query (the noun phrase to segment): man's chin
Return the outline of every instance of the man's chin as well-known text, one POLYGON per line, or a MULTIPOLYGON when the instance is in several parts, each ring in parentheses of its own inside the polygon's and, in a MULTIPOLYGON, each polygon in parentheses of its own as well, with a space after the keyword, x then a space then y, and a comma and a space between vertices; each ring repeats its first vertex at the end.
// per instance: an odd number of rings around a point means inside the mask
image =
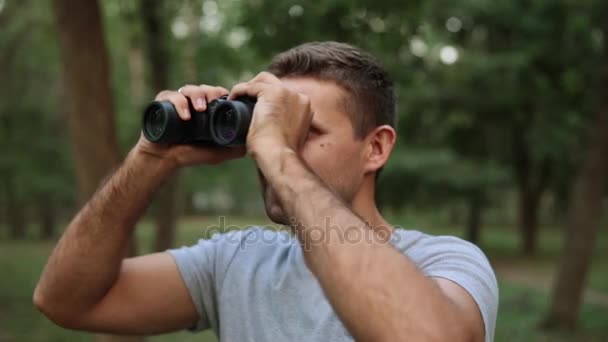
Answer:
POLYGON ((289 225, 289 222, 286 217, 283 211, 279 206, 273 206, 275 205, 268 207, 266 207, 266 212, 269 219, 273 222, 277 224, 285 225, 289 225))

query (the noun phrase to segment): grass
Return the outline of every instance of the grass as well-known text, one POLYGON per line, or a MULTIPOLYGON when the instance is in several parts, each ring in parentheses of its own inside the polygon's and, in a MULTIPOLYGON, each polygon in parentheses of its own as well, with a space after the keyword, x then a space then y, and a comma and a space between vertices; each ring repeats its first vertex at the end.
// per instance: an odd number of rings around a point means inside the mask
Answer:
MULTIPOLYGON (((19 241, 0 240, 0 341, 93 341, 90 334, 70 331, 57 327, 34 309, 31 303, 31 295, 42 268, 52 248, 53 243, 33 240, 19 241)), ((553 332, 543 332, 538 329, 538 324, 547 308, 549 294, 547 290, 522 286, 505 279, 501 279, 499 274, 500 290, 500 304, 495 341, 608 341, 608 307, 587 302, 583 307, 580 316, 580 329, 575 333, 553 332)), ((518 255, 518 241, 514 230, 493 228, 484 230, 482 246, 494 263, 510 263, 516 267, 524 267, 542 274, 554 269, 561 245, 560 234, 550 229, 544 229, 541 238, 541 253, 535 258, 524 258, 518 255)), ((599 239, 589 280, 589 287, 608 296, 608 258, 606 252, 608 248, 608 237, 604 235, 599 239)), ((199 238, 207 238, 210 230, 206 227, 222 225, 218 220, 185 219, 180 222, 179 232, 176 245, 188 245, 193 243, 199 238)), ((217 341, 212 333, 192 334, 187 331, 172 334, 150 337, 148 341, 191 341, 206 342, 217 341)), ((143 222, 138 229, 138 240, 140 244, 140 251, 148 251, 154 233, 149 224, 143 222)), ((243 227, 253 224, 265 224, 263 219, 227 219, 225 226, 233 225, 243 227)), ((459 230, 450 228, 430 228, 433 233, 459 235, 459 230)))
POLYGON ((500 281, 500 303, 495 341, 507 341, 511 342, 538 341, 556 342, 567 341, 608 341, 608 308, 590 304, 584 305, 580 317, 580 325, 578 331, 574 333, 559 331, 546 332, 538 328, 548 305, 548 293, 512 285, 504 281, 500 281))

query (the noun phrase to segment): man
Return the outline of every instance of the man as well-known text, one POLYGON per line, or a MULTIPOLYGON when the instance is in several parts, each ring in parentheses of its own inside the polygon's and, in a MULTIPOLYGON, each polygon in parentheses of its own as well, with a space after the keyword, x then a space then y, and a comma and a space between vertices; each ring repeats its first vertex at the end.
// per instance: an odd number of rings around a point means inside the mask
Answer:
POLYGON ((34 294, 35 305, 56 323, 69 328, 121 334, 157 334, 183 329, 199 330, 212 328, 222 341, 492 341, 496 316, 498 291, 492 268, 479 248, 457 238, 430 236, 419 232, 396 229, 381 216, 374 201, 376 175, 387 162, 396 140, 394 86, 386 73, 370 55, 345 43, 307 43, 276 56, 267 70, 250 81, 234 86, 231 91, 218 87, 185 85, 178 92, 162 91, 156 99, 172 101, 183 120, 189 120, 188 101, 200 112, 212 100, 228 93, 232 99, 245 95, 258 98, 244 149, 217 149, 188 146, 159 146, 140 139, 121 166, 73 219, 49 260, 34 294), (293 235, 254 228, 214 236, 211 240, 201 240, 197 245, 155 254, 122 259, 134 226, 159 186, 181 166, 208 165, 244 156, 245 152, 257 163, 267 215, 275 222, 291 227, 293 235))

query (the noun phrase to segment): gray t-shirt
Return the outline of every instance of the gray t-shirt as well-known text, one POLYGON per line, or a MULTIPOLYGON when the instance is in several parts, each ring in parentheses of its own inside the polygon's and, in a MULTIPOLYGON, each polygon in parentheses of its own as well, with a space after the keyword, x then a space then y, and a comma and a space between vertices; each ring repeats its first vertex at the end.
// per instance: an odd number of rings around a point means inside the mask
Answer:
MULTIPOLYGON (((201 240, 194 246, 168 250, 176 262, 201 319, 192 330, 196 331, 212 328, 222 341, 352 341, 353 339, 332 309, 315 277, 306 266, 300 244, 294 236, 286 232, 279 232, 255 227, 244 230, 214 235, 210 240, 201 240)), ((418 231, 396 229, 391 238, 394 247, 412 260, 425 275, 448 279, 462 286, 476 302, 484 320, 486 335, 485 342, 493 340, 498 304, 498 286, 493 270, 482 251, 474 245, 456 237, 427 235, 418 231)), ((408 284, 402 284, 405 291, 408 284)))

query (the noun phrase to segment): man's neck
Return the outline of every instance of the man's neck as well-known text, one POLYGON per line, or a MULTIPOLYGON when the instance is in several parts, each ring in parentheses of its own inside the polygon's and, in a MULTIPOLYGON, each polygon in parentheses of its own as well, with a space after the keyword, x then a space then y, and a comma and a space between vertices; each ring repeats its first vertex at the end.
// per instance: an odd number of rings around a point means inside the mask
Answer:
POLYGON ((375 231, 385 236, 390 237, 394 229, 392 225, 387 221, 384 218, 380 213, 375 202, 375 185, 373 180, 365 180, 360 190, 353 199, 351 209, 358 215, 375 231))

